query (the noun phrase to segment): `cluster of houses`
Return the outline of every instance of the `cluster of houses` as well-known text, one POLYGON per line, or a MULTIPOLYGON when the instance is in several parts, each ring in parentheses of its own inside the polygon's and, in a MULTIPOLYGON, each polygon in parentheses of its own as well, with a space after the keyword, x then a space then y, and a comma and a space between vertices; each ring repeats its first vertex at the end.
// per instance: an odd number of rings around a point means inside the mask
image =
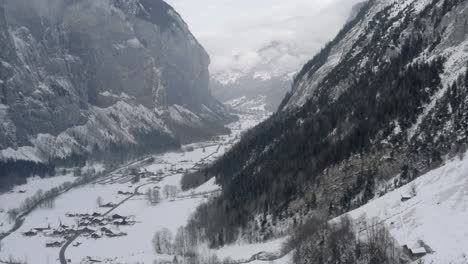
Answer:
POLYGON ((28 231, 23 233, 24 236, 33 237, 31 236, 36 236, 40 234, 44 236, 55 238, 57 238, 56 240, 48 241, 46 243, 46 247, 58 247, 62 246, 65 240, 70 238, 74 235, 75 235, 77 231, 76 229, 63 224, 61 224, 56 228, 51 228, 51 226, 34 228, 28 231))
MULTIPOLYGON (((118 237, 127 235, 126 233, 114 231, 109 227, 110 225, 119 226, 131 225, 135 224, 135 221, 126 216, 122 216, 118 214, 114 214, 110 216, 103 217, 100 213, 96 213, 90 214, 78 214, 66 213, 67 217, 77 217, 77 225, 72 227, 62 224, 55 228, 50 227, 52 226, 34 228, 22 234, 25 236, 30 237, 40 235, 38 234, 56 239, 54 240, 46 242, 46 247, 61 247, 65 241, 77 234, 87 237, 98 239, 104 237, 118 237)), ((79 246, 79 244, 74 244, 73 246, 79 246)))
MULTIPOLYGON (((66 216, 69 217, 78 217, 78 227, 101 226, 106 226, 110 224, 117 225, 131 225, 135 224, 135 221, 130 219, 130 217, 126 216, 122 216, 118 214, 112 214, 114 215, 104 217, 99 213, 96 212, 92 214, 73 214, 67 213, 66 216)), ((105 205, 101 207, 107 207, 105 205)))
POLYGON ((169 173, 170 172, 173 174, 183 173, 185 172, 183 168, 178 168, 178 169, 174 167, 172 167, 169 169, 169 173))

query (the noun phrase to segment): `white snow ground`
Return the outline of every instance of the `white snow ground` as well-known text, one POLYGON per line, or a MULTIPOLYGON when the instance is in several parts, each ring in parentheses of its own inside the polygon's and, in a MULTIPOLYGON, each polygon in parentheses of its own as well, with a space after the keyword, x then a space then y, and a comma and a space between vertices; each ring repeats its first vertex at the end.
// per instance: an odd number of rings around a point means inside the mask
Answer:
POLYGON ((418 240, 422 240, 426 244, 435 252, 424 257, 424 263, 445 264, 468 264, 468 152, 462 159, 454 158, 446 162, 444 166, 429 172, 406 185, 372 201, 347 214, 358 221, 364 214, 367 219, 375 218, 385 223, 392 234, 401 246, 406 245, 411 248, 417 246, 418 240), (400 201, 402 196, 410 193, 410 189, 413 184, 416 188, 417 195, 405 202, 400 201))
POLYGON ((0 194, 0 233, 3 232, 8 231, 13 223, 9 221, 7 214, 8 209, 12 209, 19 208, 24 201, 28 198, 34 195, 37 191, 41 190, 45 192, 53 188, 61 185, 66 182, 73 182, 76 178, 72 176, 72 172, 67 174, 53 177, 43 178, 38 177, 34 177, 27 179, 27 183, 22 185, 15 186, 10 192, 6 193, 0 194))

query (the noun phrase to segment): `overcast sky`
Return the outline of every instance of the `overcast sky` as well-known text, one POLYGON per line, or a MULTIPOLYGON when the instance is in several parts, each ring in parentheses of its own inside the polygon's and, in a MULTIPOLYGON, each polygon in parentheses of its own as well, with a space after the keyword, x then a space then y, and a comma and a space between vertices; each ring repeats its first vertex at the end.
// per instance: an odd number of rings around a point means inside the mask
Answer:
POLYGON ((282 58, 282 65, 291 64, 287 67, 300 67, 304 60, 311 58, 316 51, 328 40, 332 38, 342 26, 347 19, 352 6, 361 0, 165 0, 170 4, 180 13, 192 32, 209 53, 212 61, 211 66, 211 71, 216 72, 228 69, 248 69, 261 62, 262 58, 258 54, 258 50, 275 41, 283 44, 293 50, 296 59, 289 58, 282 58))

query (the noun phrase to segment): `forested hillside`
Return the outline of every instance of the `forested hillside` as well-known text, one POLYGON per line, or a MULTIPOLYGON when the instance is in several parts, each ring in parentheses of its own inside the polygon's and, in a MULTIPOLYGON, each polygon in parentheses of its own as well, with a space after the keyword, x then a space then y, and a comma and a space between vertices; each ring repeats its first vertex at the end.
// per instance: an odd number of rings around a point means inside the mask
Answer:
POLYGON ((370 0, 361 10, 354 20, 345 25, 336 38, 326 45, 298 74, 291 91, 285 98, 279 111, 266 121, 245 134, 236 146, 205 172, 214 175, 223 189, 223 194, 209 204, 201 206, 189 226, 197 232, 202 232, 212 247, 218 247, 242 237, 250 241, 264 240, 286 232, 287 228, 299 224, 304 216, 316 210, 324 211, 331 216, 343 213, 404 184, 425 172, 440 165, 446 157, 464 152, 467 142, 468 114, 467 40, 468 2, 459 0, 432 0, 424 1, 402 0, 370 0))

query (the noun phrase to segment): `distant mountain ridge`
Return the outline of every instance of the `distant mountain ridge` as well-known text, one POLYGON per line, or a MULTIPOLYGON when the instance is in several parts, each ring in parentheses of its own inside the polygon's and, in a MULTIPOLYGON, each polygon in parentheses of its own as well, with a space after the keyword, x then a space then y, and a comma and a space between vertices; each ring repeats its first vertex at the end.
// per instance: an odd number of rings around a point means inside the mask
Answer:
MULTIPOLYGON (((272 41, 256 51, 256 55, 259 61, 254 66, 240 69, 226 69, 222 71, 213 72, 211 75, 211 89, 214 96, 219 100, 225 102, 231 100, 238 99, 244 96, 248 99, 253 100, 257 100, 260 95, 265 98, 267 110, 272 112, 276 111, 282 99, 291 86, 292 79, 295 73, 295 69, 296 65, 302 63, 306 58, 290 44, 279 41, 272 41)), ((243 61, 243 54, 238 54, 233 60, 243 61)))

